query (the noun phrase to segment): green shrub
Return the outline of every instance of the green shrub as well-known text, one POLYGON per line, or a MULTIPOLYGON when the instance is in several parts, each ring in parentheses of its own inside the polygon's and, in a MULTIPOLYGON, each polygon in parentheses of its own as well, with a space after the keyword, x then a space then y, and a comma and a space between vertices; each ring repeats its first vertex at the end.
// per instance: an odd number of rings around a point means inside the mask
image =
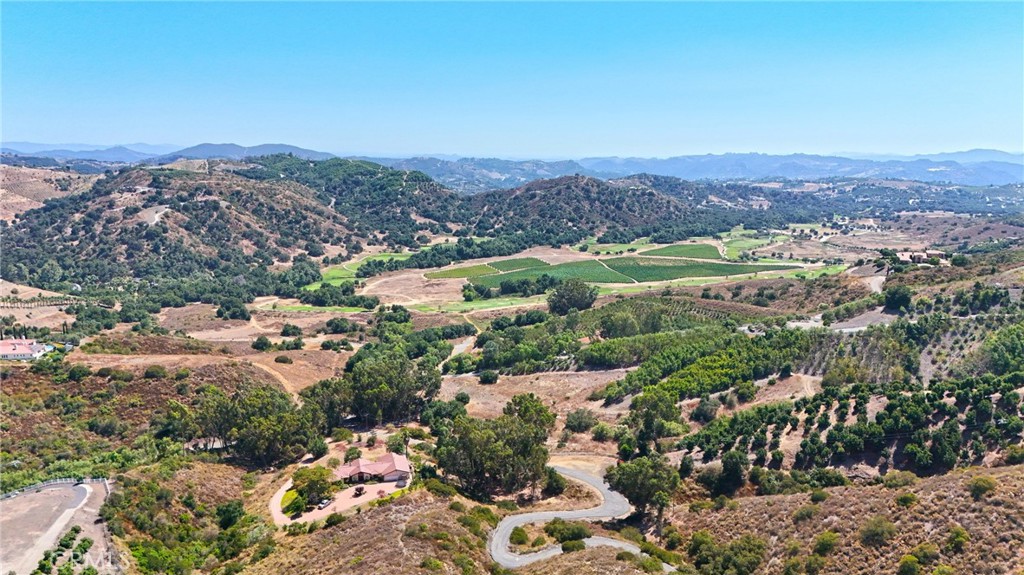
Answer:
POLYGON ((603 442, 611 440, 614 435, 614 431, 613 427, 605 423, 599 423, 592 428, 592 438, 596 441, 603 442))
POLYGON ((274 358, 275 363, 286 364, 291 364, 294 362, 293 361, 290 357, 282 355, 279 355, 274 358))
POLYGON ((959 553, 962 552, 971 538, 967 530, 960 526, 953 526, 950 529, 946 544, 948 550, 955 553, 959 553))
POLYGON ((514 501, 510 500, 501 500, 494 505, 499 509, 511 512, 516 511, 519 507, 514 501))
POLYGON ((565 428, 575 433, 582 433, 587 431, 594 427, 598 422, 597 418, 593 411, 585 408, 580 408, 569 413, 566 418, 565 428))
POLYGON ((444 568, 444 563, 437 559, 430 557, 426 557, 421 562, 420 567, 426 569, 430 571, 439 571, 444 568))
POLYGON ((331 513, 325 520, 325 527, 331 527, 340 524, 346 520, 346 516, 340 513, 331 513))
POLYGON ((545 496, 553 497, 563 493, 566 487, 566 481, 553 467, 547 467, 545 471, 545 481, 543 491, 542 491, 545 496))
POLYGON ((452 501, 449 506, 450 511, 451 510, 459 513, 463 513, 467 510, 464 504, 458 501, 452 501))
POLYGON ((641 551, 646 554, 656 558, 660 561, 668 564, 679 565, 682 561, 681 556, 677 554, 660 548, 652 543, 644 541, 640 545, 641 551))
POLYGON ((544 532, 561 543, 573 540, 579 540, 590 537, 592 533, 586 524, 579 522, 568 522, 560 518, 557 518, 547 523, 544 527, 544 532))
POLYGON ((939 559, 940 553, 938 546, 932 543, 922 543, 915 547, 910 552, 911 555, 918 559, 921 564, 926 565, 933 563, 939 559))
POLYGON ((802 506, 793 512, 792 520, 796 523, 811 519, 818 514, 820 509, 818 505, 812 504, 802 506))
POLYGON ((804 563, 804 572, 808 575, 817 575, 823 572, 827 560, 822 555, 812 555, 807 557, 804 563))
POLYGON ((978 476, 971 479, 968 483, 968 489, 971 495, 975 500, 979 500, 996 489, 997 485, 996 480, 989 476, 978 476))
POLYGON ((867 546, 880 547, 888 543, 889 540, 896 535, 897 531, 896 527, 893 523, 883 516, 876 516, 869 519, 860 529, 860 539, 863 544, 867 546))
POLYGON ((839 534, 833 531, 829 530, 818 535, 815 539, 812 547, 814 554, 824 556, 832 552, 838 544, 839 540, 839 534))
POLYGON ((1007 464, 1012 465, 1024 463, 1024 445, 1014 445, 1007 447, 1004 456, 1007 464))
POLYGON ((445 497, 453 497, 457 494, 457 490, 453 487, 437 479, 431 478, 424 481, 424 487, 430 492, 435 495, 445 497))
POLYGON ((905 487, 915 484, 918 478, 915 474, 909 471, 893 471, 886 474, 883 478, 883 484, 888 488, 892 489, 905 487))
POLYGON ((909 492, 905 492, 896 496, 895 501, 898 506, 905 508, 909 508, 915 505, 918 501, 918 497, 913 493, 909 492))
POLYGON ((152 365, 147 367, 144 373, 144 377, 148 379, 165 378, 169 375, 166 368, 160 365, 152 365))
POLYGON ((564 553, 568 553, 573 552, 580 551, 586 548, 586 544, 581 540, 570 540, 562 543, 561 548, 564 553))
POLYGON ((811 492, 810 500, 811 498, 812 503, 819 503, 824 501, 828 499, 829 495, 826 491, 820 489, 816 489, 811 492))
POLYGON ((529 537, 525 529, 519 526, 513 528, 509 541, 514 545, 526 545, 529 541, 529 537))
POLYGON ((485 370, 479 373, 479 382, 482 384, 496 384, 499 378, 499 374, 495 371, 491 370, 485 370))
POLYGON ((956 575, 956 571, 951 566, 942 564, 944 565, 939 565, 932 571, 931 575, 956 575))
POLYGON ((919 575, 921 572, 921 568, 919 560, 915 557, 911 555, 904 555, 901 559, 898 566, 897 575, 919 575))
POLYGON ((531 547, 535 548, 543 546, 547 544, 547 539, 542 535, 538 535, 530 544, 531 547))

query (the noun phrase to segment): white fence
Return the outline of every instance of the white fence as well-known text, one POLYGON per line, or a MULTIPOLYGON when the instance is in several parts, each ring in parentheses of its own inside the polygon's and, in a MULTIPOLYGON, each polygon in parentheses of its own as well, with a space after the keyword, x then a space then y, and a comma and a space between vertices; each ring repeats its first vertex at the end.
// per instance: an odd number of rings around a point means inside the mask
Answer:
POLYGON ((82 483, 99 483, 103 484, 106 494, 110 495, 110 486, 107 478, 85 478, 81 479, 75 478, 56 478, 28 486, 0 495, 0 500, 4 500, 23 493, 35 492, 50 486, 66 484, 74 485, 82 483))

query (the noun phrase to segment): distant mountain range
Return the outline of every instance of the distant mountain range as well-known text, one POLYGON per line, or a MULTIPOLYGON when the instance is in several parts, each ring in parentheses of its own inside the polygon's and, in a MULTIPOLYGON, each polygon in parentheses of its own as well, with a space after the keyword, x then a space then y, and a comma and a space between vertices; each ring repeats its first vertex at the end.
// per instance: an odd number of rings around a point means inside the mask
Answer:
POLYGON ((205 143, 173 152, 159 157, 151 158, 150 162, 159 163, 164 163, 180 159, 209 159, 218 158, 236 160, 240 160, 244 158, 277 154, 291 154, 297 157, 310 160, 323 160, 337 157, 333 154, 311 150, 284 144, 263 144, 250 147, 246 147, 235 144, 216 144, 205 143))
MULTIPOLYGON (((999 185, 1024 182, 1024 154, 1014 154, 996 150, 977 149, 968 151, 911 156, 873 156, 854 154, 829 156, 805 154, 776 155, 749 153, 694 155, 665 158, 599 157, 557 161, 437 157, 387 158, 364 158, 395 169, 421 171, 447 187, 465 194, 475 194, 490 190, 514 188, 536 180, 572 175, 584 175, 607 179, 643 173, 693 180, 760 180, 776 178, 799 179, 821 179, 841 177, 917 180, 927 182, 948 182, 964 185, 999 185)), ((117 163, 165 164, 181 159, 227 159, 232 160, 283 153, 310 160, 323 160, 337 155, 284 144, 265 144, 248 147, 230 143, 222 144, 205 143, 182 149, 167 151, 168 145, 137 144, 102 147, 85 144, 50 145, 27 142, 4 142, 3 154, 49 158, 63 162, 82 160, 117 163)))
MULTIPOLYGON (((646 173, 671 176, 692 180, 701 179, 764 179, 768 178, 819 179, 838 177, 901 179, 974 185, 995 185, 1024 182, 1024 160, 1010 154, 1005 155, 1018 161, 986 161, 976 162, 926 159, 888 160, 883 161, 803 154, 775 155, 749 153, 739 154, 684 156, 663 159, 606 157, 579 159, 579 164, 588 169, 622 176, 639 173, 646 173)), ((984 157, 989 154, 962 152, 948 156, 984 157)))

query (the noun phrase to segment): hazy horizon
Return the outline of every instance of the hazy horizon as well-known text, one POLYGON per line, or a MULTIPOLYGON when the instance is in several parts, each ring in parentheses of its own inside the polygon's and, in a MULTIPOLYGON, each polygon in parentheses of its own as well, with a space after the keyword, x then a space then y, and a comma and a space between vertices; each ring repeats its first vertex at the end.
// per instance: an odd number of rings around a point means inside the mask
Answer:
POLYGON ((6 3, 2 5, 3 140, 51 142, 176 142, 185 147, 203 142, 284 143, 337 154, 394 157, 429 155, 514 158, 655 157, 733 153, 906 156, 977 149, 1024 150, 1024 3, 648 4, 362 4, 6 3))

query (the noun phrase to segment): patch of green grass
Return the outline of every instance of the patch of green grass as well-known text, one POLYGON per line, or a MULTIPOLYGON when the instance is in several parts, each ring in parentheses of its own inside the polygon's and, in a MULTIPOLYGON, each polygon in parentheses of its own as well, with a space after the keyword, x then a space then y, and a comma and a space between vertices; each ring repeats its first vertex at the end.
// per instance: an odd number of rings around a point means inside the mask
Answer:
POLYGON ((288 489, 284 494, 281 501, 281 508, 283 509, 287 508, 290 503, 295 500, 298 495, 294 489, 288 489))
POLYGON ((493 262, 488 265, 502 272, 507 272, 540 267, 546 267, 550 264, 539 259, 530 257, 519 258, 504 260, 493 262))
POLYGON ((643 251, 641 255, 688 258, 711 259, 721 259, 721 255, 719 251, 715 246, 708 244, 679 244, 643 251))
POLYGON ((476 265, 453 268, 448 268, 437 271, 426 273, 425 276, 429 279, 469 278, 479 276, 493 274, 497 271, 494 267, 486 264, 478 264, 476 265))
POLYGON ((613 270, 609 269, 597 261, 589 260, 590 261, 571 262, 538 268, 531 268, 497 275, 481 276, 473 279, 473 283, 493 288, 498 287, 502 281, 529 278, 536 278, 542 275, 547 274, 560 279, 578 278, 590 283, 632 283, 631 279, 613 270))
POLYGON ((588 242, 584 243, 588 246, 588 252, 596 254, 612 254, 628 252, 630 249, 637 250, 645 246, 650 245, 650 239, 646 238, 639 238, 630 243, 603 244, 588 242))
POLYGON ((355 279, 358 268, 364 263, 369 261, 394 259, 397 260, 403 260, 407 259, 413 255, 410 251, 406 253, 383 253, 365 257, 357 260, 326 268, 321 271, 323 281, 312 283, 302 288, 310 291, 319 288, 321 284, 338 285, 355 279))
POLYGON ((711 277, 740 275, 768 271, 791 269, 797 266, 746 264, 735 264, 704 262, 673 262, 664 260, 647 258, 615 258, 604 261, 611 268, 639 282, 646 282, 663 281, 691 277, 711 277))

